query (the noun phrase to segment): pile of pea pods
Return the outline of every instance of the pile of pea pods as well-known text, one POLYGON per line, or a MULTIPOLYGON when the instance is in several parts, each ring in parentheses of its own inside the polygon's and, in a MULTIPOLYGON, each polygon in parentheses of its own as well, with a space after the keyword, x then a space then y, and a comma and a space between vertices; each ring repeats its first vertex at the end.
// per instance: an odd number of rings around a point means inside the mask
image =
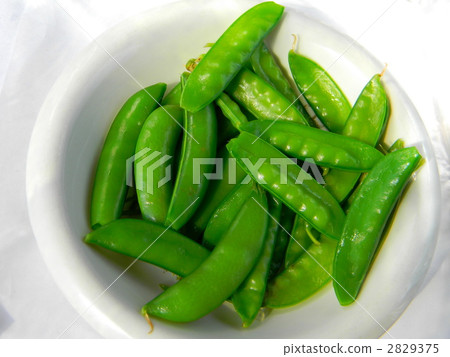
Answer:
POLYGON ((187 61, 186 71, 180 75, 180 82, 165 96, 166 84, 158 83, 143 89, 128 99, 112 122, 100 156, 94 182, 90 215, 92 230, 83 241, 156 265, 181 277, 142 307, 141 312, 148 321, 154 317, 177 322, 194 321, 206 315, 227 301, 233 305, 245 328, 250 326, 262 311, 295 305, 310 297, 332 281, 337 300, 342 305, 352 304, 360 292, 388 220, 406 185, 423 160, 415 147, 406 147, 401 139, 387 149, 380 141, 389 116, 389 101, 381 80, 382 74, 373 75, 352 106, 333 78, 317 63, 292 49, 288 55, 289 69, 297 89, 293 86, 263 40, 281 19, 285 7, 272 2, 263 2, 253 7, 239 17, 202 56, 187 61), (207 179, 213 175, 214 165, 195 165, 198 159, 223 161, 223 179, 207 179), (303 166, 306 162, 315 164, 321 180, 311 176, 303 166), (173 170, 175 179, 164 180, 173 170), (130 157, 135 172, 130 176, 130 157))

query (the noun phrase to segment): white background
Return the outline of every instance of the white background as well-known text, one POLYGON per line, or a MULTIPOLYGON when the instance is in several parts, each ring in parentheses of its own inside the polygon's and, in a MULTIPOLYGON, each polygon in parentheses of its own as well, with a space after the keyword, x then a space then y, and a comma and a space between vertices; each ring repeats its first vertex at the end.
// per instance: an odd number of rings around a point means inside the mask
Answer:
MULTIPOLYGON (((24 1, 20 0, 1 0, 0 5, 0 273, 0 337, 5 338, 56 338, 78 315, 66 300, 53 281, 36 245, 28 219, 25 189, 25 168, 28 143, 38 111, 50 88, 66 64, 92 41, 81 28, 95 37, 113 25, 133 15, 170 1, 129 0, 117 2, 102 0, 95 1, 45 0, 24 1)), ((450 107, 449 72, 450 2, 436 0, 396 1, 316 0, 302 3, 314 8, 318 19, 334 26, 356 39, 379 59, 389 64, 389 69, 409 95, 420 113, 434 144, 440 170, 444 201, 443 216, 448 220, 449 176, 449 148, 450 107)), ((424 289, 389 332, 395 338, 450 338, 450 267, 448 222, 442 222, 438 246, 424 289)), ((97 338, 101 336, 81 319, 62 337, 69 338, 97 338)))

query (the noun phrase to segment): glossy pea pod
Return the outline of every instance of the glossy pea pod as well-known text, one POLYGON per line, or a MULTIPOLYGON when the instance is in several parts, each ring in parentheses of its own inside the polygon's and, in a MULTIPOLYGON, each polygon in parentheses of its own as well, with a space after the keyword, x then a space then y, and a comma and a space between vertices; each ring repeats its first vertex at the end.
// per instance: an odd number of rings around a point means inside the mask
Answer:
POLYGON ((176 147, 182 130, 183 111, 178 105, 166 105, 155 110, 147 119, 143 125, 136 145, 135 164, 135 183, 139 205, 143 218, 149 220, 159 223, 163 225, 166 219, 172 195, 173 185, 168 176, 167 172, 171 169, 172 159, 175 154, 176 147))
POLYGON ((189 233, 195 237, 197 237, 205 230, 212 215, 229 193, 232 191, 236 184, 240 183, 246 175, 244 171, 236 164, 236 160, 230 156, 228 150, 224 147, 219 153, 218 157, 223 164, 222 180, 214 180, 210 182, 207 191, 206 196, 208 199, 203 200, 203 201, 188 224, 190 232, 189 233))
POLYGON ((285 8, 273 2, 264 2, 253 7, 239 17, 222 35, 213 45, 195 68, 187 81, 181 97, 181 106, 188 111, 195 112, 200 110, 215 100, 249 59, 256 47, 279 21, 285 8))
POLYGON ((319 244, 318 242, 319 236, 318 232, 311 228, 307 222, 302 218, 300 216, 296 216, 294 224, 286 251, 285 258, 285 268, 292 264, 310 247, 312 243, 319 244))
POLYGON ((353 203, 350 207, 343 231, 335 255, 333 268, 334 288, 337 297, 341 305, 348 305, 355 301, 367 274, 387 221, 405 186, 421 160, 421 156, 415 147, 398 150, 385 156, 369 173, 359 188, 353 203))
POLYGON ((244 328, 249 327, 253 322, 257 316, 262 306, 266 290, 267 282, 276 239, 280 229, 279 224, 282 206, 281 202, 272 197, 268 197, 269 217, 269 222, 263 248, 255 266, 245 280, 234 293, 232 296, 231 301, 242 320, 244 328))
POLYGON ((242 207, 254 191, 254 183, 251 182, 247 184, 237 184, 234 188, 225 198, 212 215, 204 232, 202 244, 209 248, 214 248, 227 231, 234 219, 242 208, 242 207))
POLYGON ((204 175, 212 171, 213 165, 202 165, 201 159, 207 159, 215 157, 216 153, 217 139, 217 124, 215 112, 213 105, 208 105, 203 109, 195 113, 185 111, 184 118, 184 132, 180 162, 173 192, 165 223, 166 226, 170 226, 176 230, 180 229, 192 216, 200 204, 206 192, 208 185, 208 181, 204 175))
POLYGON ((292 103, 292 102, 285 97, 268 83, 251 71, 244 68, 233 79, 225 90, 228 94, 255 117, 260 120, 268 119, 269 120, 285 120, 294 121, 305 125, 309 125, 308 121, 292 103))
POLYGON ((278 275, 268 284, 264 305, 270 308, 282 308, 295 305, 310 297, 316 293, 331 281, 332 270, 334 254, 337 245, 337 241, 322 235, 320 241, 320 245, 310 245, 306 251, 293 263, 278 275))
POLYGON ((310 59, 298 54, 291 50, 288 56, 289 66, 295 82, 299 90, 320 120, 330 131, 340 133, 347 120, 351 110, 351 106, 344 94, 332 77, 318 64, 310 59))
POLYGON ((176 322, 187 322, 196 320, 206 315, 222 304, 236 290, 253 268, 259 256, 263 246, 268 223, 267 206, 267 200, 264 192, 257 188, 255 192, 247 201, 229 229, 209 256, 194 272, 171 287, 145 305, 140 312, 146 317, 153 316, 176 322))
POLYGON ((97 167, 96 174, 94 181, 91 205, 90 219, 91 227, 95 229, 120 217, 128 189, 127 180, 127 160, 133 157, 138 136, 144 121, 157 106, 163 96, 166 89, 166 84, 162 83, 158 83, 142 90, 130 97, 122 107, 116 116, 110 128, 101 152, 97 167))
POLYGON ((323 167, 338 168, 343 170, 365 172, 369 171, 383 156, 380 152, 373 147, 360 141, 341 135, 291 122, 281 121, 274 122, 269 120, 257 121, 250 122, 242 126, 242 130, 249 132, 265 140, 286 154, 299 159, 313 159, 316 164, 323 167))
MULTIPOLYGON (((376 145, 384 130, 389 113, 389 102, 386 93, 380 80, 381 74, 375 74, 361 92, 354 106, 344 127, 341 132, 341 134, 358 140, 372 146, 376 145)), ((324 178, 325 182, 325 188, 341 203, 349 194, 359 179, 359 174, 337 170, 330 170, 324 178)))
POLYGON ((216 103, 220 108, 225 117, 229 120, 236 129, 240 130, 241 125, 248 122, 247 118, 242 112, 237 103, 232 100, 226 93, 221 93, 217 99, 216 98, 216 103))
POLYGON ((251 134, 243 131, 237 138, 231 140, 227 146, 232 156, 236 158, 239 166, 259 184, 293 210, 296 214, 300 215, 309 223, 320 232, 334 239, 339 239, 345 219, 345 215, 337 200, 308 174, 273 146, 251 134))
POLYGON ((258 76, 262 78, 276 89, 297 108, 308 121, 310 125, 314 124, 308 113, 299 100, 298 96, 292 88, 290 83, 276 59, 264 42, 263 40, 256 49, 250 58, 250 63, 253 70, 258 76))
POLYGON ((86 243, 93 244, 118 253, 135 258, 148 263, 158 266, 182 277, 187 276, 200 266, 205 259, 209 256, 209 251, 202 246, 188 238, 172 230, 163 227, 152 222, 133 219, 119 219, 99 228, 96 230, 87 234, 84 240, 86 243))
POLYGON ((284 205, 283 204, 282 208, 280 220, 280 228, 277 235, 274 245, 274 250, 270 266, 269 273, 269 281, 282 270, 284 266, 285 255, 290 238, 290 233, 293 228, 294 223, 296 216, 291 209, 284 205))

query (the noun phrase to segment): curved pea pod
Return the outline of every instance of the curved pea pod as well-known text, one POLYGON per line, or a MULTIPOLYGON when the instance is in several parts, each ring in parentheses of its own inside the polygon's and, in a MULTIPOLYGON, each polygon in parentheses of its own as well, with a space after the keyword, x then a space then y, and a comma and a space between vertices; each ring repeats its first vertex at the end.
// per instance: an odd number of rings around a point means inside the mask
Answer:
POLYGON ((242 207, 254 191, 254 183, 251 182, 247 184, 238 184, 225 198, 211 217, 203 235, 203 244, 209 248, 214 248, 226 232, 242 207))
POLYGON ((304 97, 322 123, 331 131, 340 133, 347 120, 351 110, 351 106, 344 94, 332 77, 318 64, 310 59, 298 54, 291 50, 288 56, 289 66, 295 82, 300 92, 304 97))
POLYGON ((240 130, 241 125, 248 122, 247 118, 242 112, 237 103, 236 103, 225 93, 221 93, 219 97, 216 99, 216 103, 220 108, 225 117, 231 122, 236 129, 240 130))
POLYGON ((211 217, 217 208, 238 183, 242 181, 246 175, 244 171, 236 164, 236 160, 234 158, 230 158, 230 154, 226 148, 223 148, 219 153, 218 158, 222 160, 223 166, 223 176, 221 180, 214 180, 210 182, 207 191, 206 196, 208 199, 203 200, 200 206, 192 218, 189 223, 193 235, 197 236, 204 231, 211 217))
POLYGON ((232 296, 231 301, 242 320, 244 329, 252 324, 259 312, 263 302, 273 253, 276 239, 280 228, 279 223, 281 213, 282 205, 277 199, 269 196, 269 222, 263 248, 256 264, 245 280, 234 293, 232 296))
POLYGON ((315 163, 320 166, 351 171, 366 172, 370 170, 384 155, 373 147, 355 139, 330 132, 302 125, 292 122, 264 120, 266 121, 256 121, 250 122, 242 126, 242 130, 249 132, 263 139, 271 144, 287 155, 291 155, 299 159, 313 159, 315 163))
POLYGON ((165 225, 170 226, 176 230, 180 229, 192 216, 200 204, 206 192, 208 185, 208 181, 205 175, 213 170, 213 165, 202 163, 202 159, 207 159, 214 158, 216 153, 217 137, 217 125, 214 107, 209 105, 198 113, 193 113, 185 111, 184 122, 184 131, 181 157, 176 180, 171 200, 166 219, 165 225))
POLYGON ((337 297, 341 305, 348 305, 355 301, 367 274, 387 221, 407 182, 421 160, 421 156, 415 147, 398 150, 385 156, 369 173, 359 188, 355 198, 350 207, 343 231, 336 251, 333 268, 334 288, 337 297))
POLYGON ((320 232, 334 239, 339 239, 345 219, 345 215, 337 200, 308 174, 273 146, 251 134, 243 131, 237 138, 231 140, 227 146, 232 156, 236 158, 238 163, 244 171, 251 176, 254 180, 304 219, 320 232))
MULTIPOLYGON (((375 74, 362 91, 357 100, 341 133, 346 136, 353 138, 372 146, 376 145, 384 129, 389 113, 389 101, 380 79, 381 79, 381 74, 375 74)), ((337 170, 330 170, 324 178, 325 182, 325 187, 340 203, 346 198, 358 181, 359 174, 337 170)))
POLYGON ((165 222, 172 195, 173 185, 167 173, 171 170, 172 159, 175 153, 176 146, 182 130, 183 110, 178 106, 172 105, 168 105, 156 109, 147 119, 143 125, 136 145, 135 166, 135 183, 139 205, 143 218, 162 224, 165 222))
POLYGON ((186 276, 193 272, 209 255, 209 251, 202 246, 188 238, 172 230, 163 227, 152 222, 133 219, 122 219, 111 222, 86 235, 84 239, 86 243, 93 244, 118 253, 126 255, 157 266, 167 270, 182 277, 186 276))
POLYGON ((142 126, 145 120, 156 107, 163 96, 166 89, 166 84, 162 83, 157 83, 138 92, 129 98, 122 107, 116 116, 110 128, 100 155, 94 180, 91 204, 90 222, 93 229, 110 222, 120 217, 128 189, 127 182, 127 160, 131 158, 134 154, 137 139, 142 126))
POLYGON ((304 219, 297 215, 294 224, 286 251, 285 258, 285 267, 287 267, 296 261, 309 247, 313 242, 318 244, 317 237, 315 237, 311 231, 312 229, 304 219))
POLYGON ((161 105, 179 105, 180 103, 182 89, 182 85, 179 81, 174 87, 163 99, 161 103, 161 105))
POLYGON ((268 284, 264 305, 270 308, 282 308, 292 306, 297 304, 312 296, 330 282, 334 255, 336 249, 337 241, 321 236, 320 245, 311 245, 297 260, 278 275, 268 284))
POLYGON ((285 8, 273 2, 264 2, 253 7, 239 17, 222 35, 214 44, 198 64, 193 71, 187 82, 181 98, 181 106, 188 111, 195 112, 200 110, 217 98, 236 74, 249 59, 256 47, 260 42, 271 30, 279 21, 285 8))
POLYGON ((312 125, 312 120, 306 110, 301 103, 295 91, 293 90, 289 81, 286 77, 276 59, 263 41, 262 41, 250 58, 250 63, 253 70, 258 76, 262 78, 276 89, 294 105, 308 121, 312 125))
POLYGON ((263 246, 268 223, 267 206, 267 200, 264 193, 258 190, 247 201, 229 229, 209 256, 194 272, 171 287, 145 305, 140 312, 145 316, 153 316, 176 322, 187 322, 196 320, 206 315, 222 304, 236 290, 253 268, 259 256, 263 246))
POLYGON ((309 125, 307 120, 291 102, 269 84, 257 75, 244 67, 230 83, 225 91, 244 108, 259 120, 285 120, 294 121, 305 125, 309 125))
POLYGON ((284 205, 283 204, 282 208, 280 220, 280 228, 277 235, 274 246, 274 250, 270 266, 269 275, 269 280, 273 278, 284 266, 285 255, 289 241, 290 237, 290 231, 292 230, 296 216, 291 209, 284 205))

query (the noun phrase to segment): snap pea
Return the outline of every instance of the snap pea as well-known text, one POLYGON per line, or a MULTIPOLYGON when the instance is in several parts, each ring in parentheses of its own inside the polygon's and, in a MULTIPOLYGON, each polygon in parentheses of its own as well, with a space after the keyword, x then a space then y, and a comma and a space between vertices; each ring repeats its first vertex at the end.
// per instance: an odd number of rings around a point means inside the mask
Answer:
POLYGON ((210 182, 206 194, 207 199, 204 200, 189 223, 190 233, 197 238, 205 229, 210 219, 214 212, 228 194, 232 191, 236 184, 241 182, 247 174, 236 164, 236 160, 230 157, 230 155, 225 146, 219 153, 218 158, 223 162, 223 178, 220 180, 215 180, 210 182))
POLYGON ((217 147, 221 147, 225 145, 231 138, 236 137, 239 133, 239 131, 223 113, 221 109, 216 106, 217 130, 217 147))
POLYGON ((301 215, 304 219, 320 232, 334 239, 338 239, 342 231, 345 215, 338 203, 327 191, 308 174, 273 146, 251 134, 243 131, 239 136, 228 143, 227 147, 231 154, 244 171, 251 176, 254 180, 289 207, 297 214, 301 215))
POLYGON ((259 188, 247 201, 229 229, 209 256, 195 271, 188 276, 169 288, 144 306, 140 312, 145 316, 154 316, 175 322, 186 322, 199 319, 212 311, 229 298, 244 280, 254 266, 263 247, 268 222, 267 207, 267 200, 264 193, 259 188))
POLYGON ((251 182, 247 184, 237 184, 234 188, 225 198, 212 215, 204 232, 203 237, 203 245, 210 248, 214 248, 227 231, 236 216, 242 207, 254 191, 254 183, 251 182))
POLYGON ((334 253, 336 249, 337 241, 326 237, 322 235, 320 241, 320 245, 311 245, 297 260, 278 275, 268 284, 264 305, 270 308, 279 308, 288 307, 297 304, 313 295, 331 281, 331 276, 333 263, 334 253))
POLYGON ((292 210, 287 207, 288 206, 283 205, 280 220, 280 228, 277 235, 275 242, 274 250, 270 266, 269 275, 269 281, 284 267, 284 262, 286 250, 289 242, 290 237, 290 233, 293 227, 294 221, 296 217, 292 210))
POLYGON ((152 111, 157 107, 159 102, 163 96, 166 89, 166 84, 162 83, 158 83, 141 90, 129 98, 117 114, 112 124, 105 141, 100 156, 94 181, 91 203, 91 207, 90 222, 93 229, 119 218, 121 214, 128 188, 127 183, 127 170, 126 161, 134 155, 136 143, 142 124, 152 111))
POLYGON ((385 156, 369 173, 358 190, 354 201, 350 207, 343 231, 335 255, 333 269, 334 282, 333 286, 337 297, 341 305, 349 305, 355 300, 362 286, 386 223, 407 182, 421 160, 421 156, 415 147, 398 150, 385 156))
POLYGON ((212 158, 216 155, 217 128, 216 117, 213 105, 209 105, 197 113, 193 113, 185 111, 184 120, 184 125, 185 131, 183 136, 182 153, 174 188, 173 193, 167 215, 165 225, 177 230, 183 226, 192 216, 204 197, 208 185, 208 181, 204 175, 213 169, 212 165, 200 165, 197 170, 196 166, 201 158, 212 158), (193 181, 196 174, 198 174, 198 183, 193 181))
POLYGON ((240 130, 241 125, 249 121, 239 108, 238 104, 233 101, 226 93, 221 93, 216 100, 216 104, 219 106, 226 118, 228 118, 235 128, 240 130))
POLYGON ((161 103, 161 105, 179 105, 180 103, 182 88, 181 81, 174 86, 174 87, 163 99, 161 103))
POLYGON ((152 112, 143 125, 136 144, 136 155, 148 151, 144 156, 135 160, 135 181, 139 205, 143 218, 162 224, 166 223, 165 222, 172 195, 173 185, 171 181, 165 183, 166 171, 171 169, 170 168, 178 140, 180 136, 183 117, 183 111, 179 106, 173 105, 168 105, 159 108, 152 112), (155 158, 151 157, 156 154, 155 158))
POLYGON ((236 74, 249 59, 255 48, 261 41, 279 21, 285 8, 273 2, 264 2, 253 7, 238 18, 222 35, 214 44, 195 68, 187 81, 181 97, 181 105, 184 109, 195 112, 200 110, 217 98, 236 74))
POLYGON ((262 120, 266 119, 273 120, 288 120, 297 122, 305 125, 309 125, 308 121, 304 117, 295 106, 293 106, 291 101, 286 98, 269 84, 257 75, 249 70, 244 68, 233 79, 225 90, 234 100, 258 119, 262 120))
MULTIPOLYGON (((341 133, 346 136, 356 139, 371 146, 375 146, 381 135, 386 124, 389 113, 389 102, 386 93, 380 80, 382 75, 376 73, 363 89, 358 98, 341 133)), ((326 176, 324 176, 325 187, 340 203, 346 198, 358 181, 359 174, 337 170, 330 170, 326 176)))
POLYGON ((197 243, 186 237, 172 230, 163 227, 152 222, 134 219, 119 219, 103 226, 87 234, 84 239, 85 243, 93 244, 152 264, 167 270, 182 277, 188 276, 191 273, 209 256, 209 251, 197 243))
POLYGON ((308 113, 299 100, 298 96, 292 88, 281 67, 274 56, 264 42, 263 40, 255 50, 250 59, 250 63, 253 70, 256 74, 270 84, 295 106, 308 121, 311 126, 313 123, 308 113))
POLYGON ((282 205, 278 200, 271 196, 268 198, 269 216, 269 222, 263 248, 255 266, 245 280, 233 294, 231 300, 232 304, 242 320, 244 329, 252 324, 261 308, 264 298, 269 272, 271 262, 276 239, 279 229, 279 223, 282 205))
POLYGON ((351 110, 351 106, 346 97, 335 81, 319 64, 305 57, 290 50, 288 56, 289 66, 295 82, 300 92, 304 97, 322 123, 331 131, 340 133, 347 120, 351 110))
POLYGON ((309 247, 313 242, 317 243, 318 235, 315 230, 312 229, 304 219, 299 216, 296 216, 290 239, 286 250, 285 259, 285 267, 287 267, 295 262, 309 247))
POLYGON ((286 154, 302 160, 309 158, 314 160, 316 164, 324 167, 337 168, 345 170, 365 172, 371 169, 383 156, 380 152, 371 146, 349 137, 302 125, 293 122, 264 120, 266 121, 254 121, 242 125, 242 130, 249 132, 265 140, 286 154))

